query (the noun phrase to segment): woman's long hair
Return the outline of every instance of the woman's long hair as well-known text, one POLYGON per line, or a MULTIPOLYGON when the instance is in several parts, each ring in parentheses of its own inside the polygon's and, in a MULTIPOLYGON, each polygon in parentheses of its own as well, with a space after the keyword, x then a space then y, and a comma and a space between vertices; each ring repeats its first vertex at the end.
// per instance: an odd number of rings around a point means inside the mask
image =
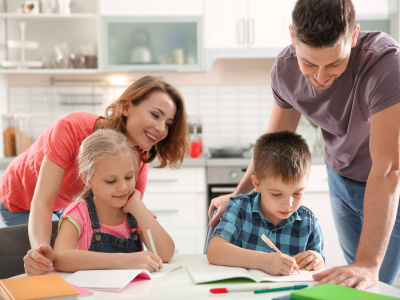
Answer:
POLYGON ((161 91, 169 95, 174 102, 177 108, 173 123, 169 130, 168 134, 165 139, 161 140, 148 151, 141 154, 140 158, 143 162, 148 163, 152 162, 157 156, 160 164, 157 168, 162 168, 169 164, 173 168, 178 168, 182 162, 184 157, 189 150, 187 139, 188 128, 186 120, 187 116, 183 99, 179 92, 173 86, 154 76, 145 76, 135 82, 125 90, 123 94, 114 102, 106 108, 105 114, 108 128, 112 128, 125 134, 127 133, 126 126, 126 118, 122 113, 124 107, 130 102, 135 106, 140 105, 153 91, 161 91))

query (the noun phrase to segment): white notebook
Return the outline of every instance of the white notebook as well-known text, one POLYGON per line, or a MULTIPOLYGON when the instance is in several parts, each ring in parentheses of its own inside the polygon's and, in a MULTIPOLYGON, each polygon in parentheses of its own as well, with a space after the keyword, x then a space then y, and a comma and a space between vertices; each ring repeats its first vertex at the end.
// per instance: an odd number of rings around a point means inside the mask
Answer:
POLYGON ((155 279, 182 267, 165 263, 162 269, 152 273, 146 270, 135 269, 131 270, 85 270, 76 272, 65 279, 68 283, 84 288, 98 290, 120 291, 134 279, 136 278, 155 279))
POLYGON ((284 282, 307 281, 314 281, 310 272, 300 270, 300 274, 296 272, 285 276, 277 276, 271 275, 259 270, 252 269, 248 269, 236 267, 231 267, 210 265, 208 266, 192 266, 186 267, 187 270, 192 279, 195 284, 206 283, 228 279, 237 278, 247 278, 252 280, 258 283, 261 282, 284 282))

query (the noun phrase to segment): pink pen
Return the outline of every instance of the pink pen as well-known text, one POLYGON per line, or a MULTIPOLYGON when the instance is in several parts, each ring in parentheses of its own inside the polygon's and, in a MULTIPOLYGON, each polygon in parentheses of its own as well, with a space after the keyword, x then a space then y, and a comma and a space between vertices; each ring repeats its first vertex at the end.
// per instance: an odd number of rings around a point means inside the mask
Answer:
MULTIPOLYGON (((282 253, 268 238, 263 234, 262 233, 261 239, 266 243, 279 254, 283 254, 282 253)), ((299 273, 300 273, 299 270, 297 263, 296 264, 295 270, 299 273)))

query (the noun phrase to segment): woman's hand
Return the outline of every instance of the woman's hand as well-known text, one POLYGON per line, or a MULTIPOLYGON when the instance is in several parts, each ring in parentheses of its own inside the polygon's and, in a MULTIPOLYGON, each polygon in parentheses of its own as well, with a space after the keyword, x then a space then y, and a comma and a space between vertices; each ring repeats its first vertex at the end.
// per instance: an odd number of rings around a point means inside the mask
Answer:
POLYGON ((127 262, 127 268, 132 269, 145 269, 149 271, 149 272, 153 272, 159 269, 162 269, 163 265, 161 258, 157 255, 149 251, 141 251, 139 252, 133 253, 129 255, 129 258, 127 262))
POLYGON ((53 250, 50 246, 45 244, 41 244, 38 248, 34 248, 29 250, 24 258, 24 263, 25 273, 28 275, 41 275, 47 272, 54 270, 53 265, 54 254, 53 250))
POLYGON ((209 221, 209 225, 213 227, 217 224, 219 220, 223 215, 228 204, 229 199, 235 195, 231 194, 228 194, 226 195, 220 196, 213 199, 212 200, 210 204, 208 214, 208 215, 210 219, 212 213, 215 208, 217 208, 217 211, 213 218, 209 221))
POLYGON ((294 258, 284 254, 272 253, 263 253, 262 258, 260 262, 260 269, 265 272, 269 274, 278 276, 279 275, 288 275, 295 271, 296 264, 294 258))
POLYGON ((317 252, 312 250, 308 250, 306 251, 298 254, 294 256, 299 267, 299 269, 305 268, 305 270, 309 271, 313 271, 322 269, 324 266, 324 261, 320 253, 317 252))

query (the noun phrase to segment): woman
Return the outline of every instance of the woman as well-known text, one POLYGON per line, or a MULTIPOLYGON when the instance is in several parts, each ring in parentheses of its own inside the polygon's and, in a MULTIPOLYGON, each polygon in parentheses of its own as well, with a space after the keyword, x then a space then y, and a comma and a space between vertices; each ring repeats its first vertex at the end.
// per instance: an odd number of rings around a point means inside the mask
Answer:
POLYGON ((160 168, 170 165, 175 168, 180 165, 188 148, 186 137, 187 131, 185 106, 182 98, 177 90, 170 85, 152 76, 147 76, 140 79, 127 88, 118 100, 113 103, 106 109, 105 118, 85 112, 75 112, 59 118, 48 127, 28 150, 14 159, 7 169, 0 181, 0 215, 4 223, 8 226, 29 223, 29 234, 31 247, 24 259, 25 265, 25 272, 29 275, 35 275, 42 274, 53 269, 53 251, 49 244, 51 236, 51 219, 59 219, 54 213, 66 208, 73 198, 83 190, 84 186, 78 177, 76 159, 80 145, 85 138, 100 128, 111 128, 124 133, 140 154, 139 176, 136 180, 136 189, 143 194, 147 183, 148 164, 157 157, 160 162, 160 168))

